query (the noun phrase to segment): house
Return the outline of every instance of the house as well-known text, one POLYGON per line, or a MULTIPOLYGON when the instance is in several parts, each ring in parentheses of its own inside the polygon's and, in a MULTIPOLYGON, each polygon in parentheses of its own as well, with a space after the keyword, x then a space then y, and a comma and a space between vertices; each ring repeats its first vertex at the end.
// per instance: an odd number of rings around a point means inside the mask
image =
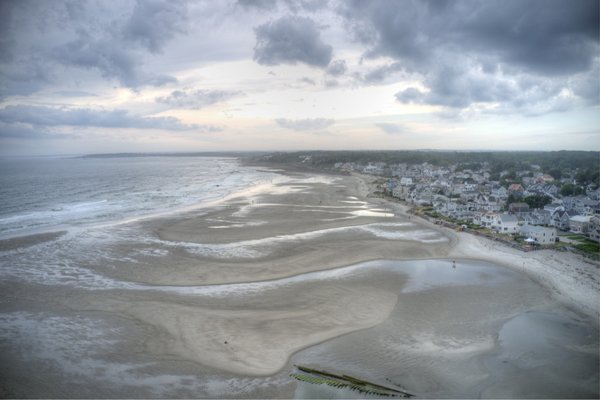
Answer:
POLYGON ((581 202, 580 207, 577 211, 584 215, 599 215, 600 213, 600 203, 598 200, 594 200, 589 198, 586 198, 581 202))
POLYGON ((408 186, 413 184, 413 181, 411 177, 402 177, 400 180, 400 185, 403 186, 408 186))
POLYGON ((581 233, 583 234, 588 232, 591 218, 593 218, 590 216, 577 215, 569 218, 569 228, 571 232, 577 233, 581 233))
POLYGON ((408 186, 396 186, 392 191, 392 196, 397 198, 401 200, 405 200, 409 194, 410 190, 408 186))
POLYGON ((537 209, 532 212, 524 216, 526 223, 533 225, 551 225, 551 215, 552 215, 549 211, 545 210, 539 210, 537 209))
POLYGON ((557 232, 555 228, 546 227, 529 225, 523 225, 520 231, 522 235, 535 240, 535 243, 542 245, 547 245, 554 244, 557 236, 557 232))
POLYGON ((551 219, 550 224, 554 226, 558 229, 566 231, 569 230, 570 224, 570 219, 571 217, 579 215, 575 210, 570 210, 566 211, 561 209, 557 209, 552 215, 551 219))
POLYGON ((496 213, 484 212, 475 212, 473 215, 472 223, 478 225, 489 228, 491 228, 494 222, 496 217, 496 213))
POLYGON ((520 228, 519 226, 519 222, 518 218, 514 215, 506 214, 497 214, 497 215, 493 224, 493 228, 500 233, 507 234, 511 234, 519 232, 520 228))
POLYGON ((514 214, 518 216, 529 213, 530 209, 529 210, 529 205, 526 203, 519 202, 517 203, 510 203, 508 209, 510 214, 514 214))
POLYGON ((504 187, 500 186, 494 186, 493 188, 492 186, 491 194, 497 198, 507 198, 508 196, 508 192, 504 187))
POLYGON ((479 194, 479 192, 475 191, 468 191, 464 190, 459 196, 460 196, 460 199, 466 202, 471 201, 475 201, 477 198, 479 194))
POLYGON ((551 213, 553 213, 559 209, 562 209, 564 212, 564 207, 559 203, 553 202, 549 204, 547 204, 544 206, 544 210, 546 210, 550 212, 551 213))
POLYGON ((586 193, 589 198, 593 200, 600 200, 600 187, 599 187, 595 189, 590 188, 586 188, 586 193))
POLYGON ((508 191, 509 194, 513 194, 516 197, 520 197, 523 195, 524 189, 521 184, 515 183, 514 183, 509 186, 508 191))
POLYGON ((596 216, 595 216, 590 219, 590 220, 588 228, 588 238, 593 241, 600 243, 600 217, 596 216))

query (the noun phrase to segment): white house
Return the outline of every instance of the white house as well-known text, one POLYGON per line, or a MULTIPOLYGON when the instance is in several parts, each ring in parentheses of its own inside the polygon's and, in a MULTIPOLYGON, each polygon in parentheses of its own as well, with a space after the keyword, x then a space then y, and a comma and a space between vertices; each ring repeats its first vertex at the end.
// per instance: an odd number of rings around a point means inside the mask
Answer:
POLYGON ((578 233, 587 233, 589 228, 590 222, 592 216, 587 216, 577 215, 569 218, 569 228, 571 232, 578 233))
POLYGON ((413 183, 413 181, 411 177, 402 177, 400 180, 400 185, 405 186, 412 185, 413 183))
POLYGON ((523 225, 520 230, 522 235, 535 240, 535 243, 542 245, 547 245, 554 244, 556 240, 557 232, 555 228, 545 227, 541 226, 527 225, 523 225))
POLYGON ((492 227, 500 233, 506 234, 510 234, 519 232, 520 228, 518 223, 518 219, 516 216, 507 214, 497 214, 495 220, 492 227))

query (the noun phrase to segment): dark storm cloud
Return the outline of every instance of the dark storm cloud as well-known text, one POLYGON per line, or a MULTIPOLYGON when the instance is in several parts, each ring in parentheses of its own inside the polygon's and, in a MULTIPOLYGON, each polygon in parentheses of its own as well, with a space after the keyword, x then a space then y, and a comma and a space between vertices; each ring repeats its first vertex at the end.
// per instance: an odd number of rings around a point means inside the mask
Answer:
POLYGON ((263 65, 271 65, 303 63, 312 66, 324 68, 330 63, 332 56, 332 47, 321 40, 319 28, 314 21, 306 17, 290 16, 285 16, 276 20, 266 23, 255 28, 256 42, 254 49, 254 60, 263 65))
MULTIPOLYGON (((393 68, 381 67, 370 72, 362 79, 368 83, 382 82, 394 69, 421 77, 429 90, 425 96, 410 91, 397 93, 397 99, 404 102, 420 102, 455 108, 464 108, 475 102, 511 102, 515 95, 522 100, 526 97, 517 92, 519 81, 528 77, 543 77, 554 81, 541 80, 539 85, 529 88, 528 95, 531 100, 550 94, 555 96, 561 80, 563 87, 568 87, 567 79, 572 78, 579 82, 593 80, 594 59, 598 57, 599 3, 595 0, 530 0, 454 1, 450 2, 366 1, 343 2, 339 10, 355 38, 367 46, 365 57, 391 57, 396 60, 393 68)), ((574 84, 573 93, 588 100, 592 94, 582 89, 586 86, 574 84)))
POLYGON ((201 89, 191 90, 175 90, 168 96, 164 96, 156 98, 157 102, 169 105, 176 108, 194 109, 198 109, 212 105, 229 99, 242 94, 241 92, 235 91, 211 90, 199 90, 201 89))
POLYGON ((38 127, 73 126, 84 127, 125 128, 152 129, 185 130, 204 129, 200 126, 183 124, 175 117, 148 117, 132 114, 125 110, 120 109, 114 110, 96 110, 85 108, 54 108, 42 106, 20 105, 11 105, 0 109, 0 122, 7 124, 26 124, 38 127))
POLYGON ((336 122, 331 119, 320 118, 308 119, 298 119, 294 120, 282 118, 274 120, 278 125, 284 128, 297 131, 315 131, 322 130, 334 124, 336 122))
POLYGON ((598 35, 598 0, 530 0, 454 1, 435 6, 436 2, 414 2, 406 1, 359 1, 343 3, 343 14, 351 20, 363 20, 371 32, 366 42, 372 42, 368 55, 387 55, 400 59, 409 66, 416 67, 427 61, 432 61, 433 51, 445 46, 462 54, 479 54, 496 56, 500 61, 532 71, 545 74, 573 73, 583 71, 590 67, 593 59, 597 55, 598 35))

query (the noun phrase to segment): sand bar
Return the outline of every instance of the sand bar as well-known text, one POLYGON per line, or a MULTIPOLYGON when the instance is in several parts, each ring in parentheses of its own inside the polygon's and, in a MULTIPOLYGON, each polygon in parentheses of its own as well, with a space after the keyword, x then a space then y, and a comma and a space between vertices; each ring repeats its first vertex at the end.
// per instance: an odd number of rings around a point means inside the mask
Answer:
MULTIPOLYGON (((288 171, 272 182, 186 213, 136 221, 112 229, 109 235, 91 232, 89 240, 77 239, 84 245, 78 265, 61 265, 62 253, 75 244, 68 235, 35 245, 52 261, 46 266, 34 265, 26 271, 11 271, 12 281, 3 283, 3 343, 12 368, 1 375, 3 392, 15 396, 79 397, 83 386, 72 383, 75 373, 101 361, 107 371, 128 364, 118 378, 108 374, 85 375, 84 385, 94 396, 130 396, 133 386, 142 397, 292 397, 297 385, 287 377, 293 362, 330 364, 373 380, 397 379, 414 392, 429 395, 471 396, 481 393, 523 396, 526 383, 515 385, 512 392, 504 392, 494 385, 507 376, 482 358, 487 354, 509 354, 498 338, 504 326, 523 313, 544 312, 590 331, 577 349, 565 350, 576 367, 589 365, 598 342, 597 322, 588 317, 597 313, 597 266, 548 253, 513 254, 482 239, 449 231, 405 214, 401 206, 366 197, 370 183, 358 177, 317 176, 288 171), (107 326, 88 338, 57 334, 45 346, 66 345, 52 351, 28 350, 25 338, 33 325, 43 330, 48 321, 60 321, 61 332, 69 326, 107 326), (99 353, 81 365, 68 352, 79 347, 99 353), (42 279, 21 280, 38 273, 42 279), (47 365, 46 373, 38 373, 41 364, 47 365), (477 388, 478 393, 465 392, 463 388, 477 388), (405 264, 376 260, 405 260, 405 264), (458 260, 456 269, 449 259, 458 260)), ((582 395, 595 394, 593 377, 568 376, 569 382, 582 387, 582 395)), ((542 389, 549 377, 540 374, 536 381, 542 389)), ((16 248, 10 251, 11 258, 27 253, 16 248)))

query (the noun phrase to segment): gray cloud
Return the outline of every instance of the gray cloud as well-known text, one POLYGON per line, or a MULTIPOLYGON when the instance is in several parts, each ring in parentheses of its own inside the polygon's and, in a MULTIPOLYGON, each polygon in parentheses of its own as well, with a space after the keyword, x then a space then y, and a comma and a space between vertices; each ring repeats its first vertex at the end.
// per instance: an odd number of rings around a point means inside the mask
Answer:
POLYGON ((331 62, 328 67, 326 71, 327 75, 337 76, 335 77, 340 76, 344 74, 347 70, 347 66, 345 60, 336 60, 332 62, 331 62))
POLYGON ((211 90, 202 90, 198 89, 194 90, 175 90, 168 96, 157 97, 155 102, 166 104, 177 108, 198 109, 212 105, 229 99, 242 94, 241 92, 235 91, 211 90))
POLYGON ((275 11, 281 7, 286 8, 291 12, 295 14, 302 11, 315 12, 324 8, 328 7, 328 0, 251 0, 237 0, 237 3, 245 9, 255 9, 262 12, 267 11, 275 11))
POLYGON ((160 52, 168 41, 174 38, 178 34, 186 33, 187 13, 187 5, 185 1, 138 0, 134 8, 131 16, 127 22, 123 30, 125 39, 138 43, 153 53, 160 52))
POLYGON ((386 123, 376 123, 375 125, 379 128, 384 132, 388 134, 401 134, 407 132, 407 128, 400 124, 386 123))
POLYGON ((367 73, 362 77, 363 81, 364 81, 370 84, 376 84, 384 82, 389 76, 395 73, 403 70, 402 64, 399 62, 393 62, 395 63, 388 64, 381 66, 375 68, 367 73))
POLYGON ((403 103, 422 103, 424 98, 424 93, 413 87, 411 87, 399 92, 395 96, 397 100, 403 103))
POLYGON ((300 80, 300 82, 313 86, 317 85, 316 84, 316 82, 312 79, 308 77, 302 77, 300 80))
POLYGON ((322 130, 334 124, 336 122, 331 119, 320 118, 310 119, 299 119, 293 120, 282 118, 274 120, 278 125, 284 128, 297 131, 317 131, 322 130))
POLYGON ((396 94, 397 100, 404 102, 419 102, 460 109, 478 102, 486 103, 503 102, 502 109, 507 110, 511 106, 519 113, 518 102, 527 100, 545 103, 531 106, 552 109, 560 103, 563 108, 567 102, 557 96, 557 92, 572 85, 573 92, 583 99, 590 99, 594 95, 585 89, 585 85, 569 81, 566 77, 577 75, 577 82, 597 80, 593 75, 594 59, 598 57, 599 41, 598 1, 592 0, 571 1, 567 0, 533 0, 529 1, 509 0, 473 1, 467 0, 447 2, 375 1, 366 2, 357 0, 342 3, 339 10, 355 39, 367 46, 366 57, 392 57, 396 62, 371 71, 363 77, 363 81, 370 84, 384 82, 395 70, 422 81, 429 91, 426 95, 409 90, 396 94), (518 92, 520 82, 531 77, 542 77, 525 94, 518 92), (555 106, 546 106, 548 96, 556 100, 555 106))
POLYGON ((148 71, 145 67, 148 57, 161 52, 166 44, 179 34, 184 33, 187 11, 185 3, 159 0, 132 2, 124 0, 118 4, 109 2, 75 2, 58 0, 51 2, 2 2, 2 16, 0 22, 1 46, 0 97, 15 95, 29 95, 48 85, 61 80, 72 80, 81 75, 78 70, 97 71, 102 78, 114 79, 122 86, 136 89, 145 85, 158 86, 177 81, 172 76, 148 71))
POLYGON ((319 29, 313 20, 305 17, 291 16, 285 16, 276 20, 266 23, 255 28, 256 42, 254 49, 254 60, 260 64, 265 65, 291 64, 302 63, 312 66, 326 68, 332 57, 332 47, 321 40, 319 29))
POLYGON ((125 110, 120 109, 112 110, 96 110, 85 108, 54 108, 42 106, 20 105, 11 105, 0 109, 0 121, 6 124, 26 124, 36 127, 44 128, 62 126, 121 128, 156 129, 173 130, 204 130, 209 128, 193 124, 191 125, 181 123, 176 117, 148 117, 132 114, 125 110))
POLYGON ((484 103, 493 106, 493 108, 486 107, 485 113, 512 113, 516 111, 525 115, 539 115, 550 112, 564 111, 575 106, 581 99, 560 95, 565 87, 563 81, 550 78, 522 74, 515 76, 490 75, 469 65, 457 63, 451 66, 446 63, 441 63, 438 67, 433 69, 426 77, 422 83, 430 90, 426 93, 412 86, 395 94, 397 101, 404 103, 427 104, 442 106, 449 109, 439 115, 450 117, 458 115, 459 110, 468 108, 472 105, 484 103))
POLYGON ((96 94, 89 92, 77 90, 60 90, 58 91, 54 91, 53 94, 64 97, 97 97, 97 94, 96 94))
POLYGON ((268 11, 273 10, 277 8, 277 0, 237 0, 237 4, 241 6, 246 9, 256 9, 260 11, 268 11))
POLYGON ((40 128, 36 128, 20 124, 6 124, 0 122, 0 138, 28 139, 45 138, 51 136, 46 130, 40 128))
POLYGON ((498 61, 520 66, 530 71, 546 74, 557 74, 579 72, 588 69, 597 53, 598 35, 598 2, 594 0, 571 1, 567 0, 510 0, 466 1, 439 3, 435 2, 383 1, 357 1, 343 3, 342 14, 351 20, 355 19, 362 20, 372 32, 365 41, 371 44, 368 56, 388 55, 398 59, 408 66, 416 67, 436 56, 434 51, 442 47, 449 48, 461 54, 483 54, 496 56, 498 61))

